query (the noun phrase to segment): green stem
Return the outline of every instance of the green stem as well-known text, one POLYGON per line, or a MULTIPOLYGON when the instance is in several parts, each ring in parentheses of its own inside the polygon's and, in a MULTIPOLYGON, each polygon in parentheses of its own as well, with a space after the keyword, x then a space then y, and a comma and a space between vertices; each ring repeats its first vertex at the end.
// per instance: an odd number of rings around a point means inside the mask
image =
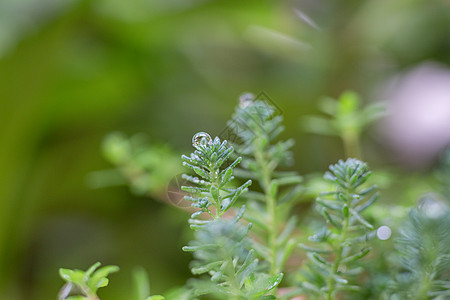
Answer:
POLYGON ((276 199, 271 195, 270 190, 270 185, 272 178, 272 172, 269 167, 266 159, 264 155, 263 149, 258 148, 255 152, 255 158, 258 165, 262 173, 261 180, 263 190, 264 190, 266 202, 266 208, 269 216, 268 237, 268 247, 270 251, 271 258, 270 267, 270 274, 274 275, 278 274, 281 270, 277 264, 277 251, 278 249, 276 241, 278 224, 277 225, 276 208, 276 199))
MULTIPOLYGON (((219 185, 220 187, 220 181, 218 177, 218 171, 212 169, 212 165, 210 165, 210 171, 211 183, 211 187, 214 186, 218 189, 218 192, 219 194, 217 203, 214 203, 215 208, 216 210, 215 214, 209 214, 211 215, 216 219, 222 218, 223 213, 221 210, 221 201, 220 190, 219 185)), ((215 202, 214 198, 213 201, 215 202)))
MULTIPOLYGON (((350 216, 349 215, 345 216, 344 214, 344 218, 342 226, 341 235, 336 256, 335 261, 332 268, 332 272, 328 280, 328 289, 327 300, 332 300, 335 293, 335 280, 334 275, 336 275, 339 269, 342 258, 343 251, 345 246, 345 242, 347 238, 348 233, 350 216)), ((347 191, 345 197, 348 206, 349 196, 351 195, 351 191, 347 191)))
POLYGON ((431 284, 430 279, 426 271, 423 271, 422 274, 422 279, 420 283, 420 287, 418 292, 417 295, 417 299, 420 300, 425 300, 429 299, 428 292, 430 288, 431 284))
POLYGON ((100 300, 100 299, 96 294, 92 292, 88 286, 81 286, 81 288, 83 292, 87 297, 90 300, 100 300))
POLYGON ((345 154, 347 157, 360 158, 361 158, 361 154, 359 133, 354 131, 346 131, 341 134, 344 146, 345 154))
POLYGON ((228 263, 227 272, 228 277, 232 294, 229 295, 231 300, 239 300, 240 298, 241 289, 238 281, 236 277, 236 271, 234 268, 234 266, 232 258, 229 258, 228 263))

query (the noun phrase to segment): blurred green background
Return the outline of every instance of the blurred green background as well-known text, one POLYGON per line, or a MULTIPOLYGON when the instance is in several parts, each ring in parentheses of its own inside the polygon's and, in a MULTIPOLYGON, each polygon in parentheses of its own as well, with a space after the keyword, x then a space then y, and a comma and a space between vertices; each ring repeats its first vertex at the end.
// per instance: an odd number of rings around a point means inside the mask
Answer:
MULTIPOLYGON (((356 90, 366 102, 382 100, 379 91, 387 79, 431 61, 446 69, 450 64, 450 2, 446 0, 284 1, 250 0, 246 1, 224 0, 91 0, 0 0, 0 299, 53 299, 62 284, 57 272, 59 267, 86 268, 96 261, 121 266, 121 273, 111 276, 111 287, 101 292, 105 299, 126 299, 132 284, 130 273, 138 264, 149 270, 153 293, 162 293, 172 287, 183 285, 189 273, 188 264, 190 257, 180 249, 189 239, 186 223, 188 213, 155 200, 156 196, 134 196, 126 186, 92 189, 86 182, 90 173, 112 167, 101 154, 102 139, 110 132, 145 133, 151 143, 170 145, 176 155, 191 152, 190 139, 196 131, 205 131, 217 136, 225 128, 240 94, 247 91, 257 94, 263 90, 282 111, 287 129, 283 137, 295 137, 295 168, 302 174, 321 171, 344 154, 340 140, 306 133, 299 126, 301 116, 318 113, 317 100, 325 96, 336 97, 347 89, 356 90)), ((363 139, 364 158, 376 168, 411 169, 392 156, 382 134, 370 129, 363 139)), ((431 165, 425 165, 416 176, 425 176, 431 165)))

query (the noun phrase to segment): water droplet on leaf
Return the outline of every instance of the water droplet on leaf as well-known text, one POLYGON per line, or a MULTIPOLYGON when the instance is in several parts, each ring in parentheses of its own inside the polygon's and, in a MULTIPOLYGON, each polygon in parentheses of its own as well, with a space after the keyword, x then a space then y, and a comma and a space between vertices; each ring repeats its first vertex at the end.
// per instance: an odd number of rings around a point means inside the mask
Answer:
POLYGON ((204 132, 199 132, 195 134, 192 139, 192 143, 195 148, 199 149, 199 148, 203 143, 203 145, 210 144, 212 143, 212 139, 210 135, 204 132))

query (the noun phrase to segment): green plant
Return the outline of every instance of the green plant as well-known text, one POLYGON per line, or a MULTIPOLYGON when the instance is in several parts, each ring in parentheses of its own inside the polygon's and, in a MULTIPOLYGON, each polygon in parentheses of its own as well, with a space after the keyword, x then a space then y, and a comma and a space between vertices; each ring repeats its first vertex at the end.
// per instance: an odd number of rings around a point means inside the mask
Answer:
MULTIPOLYGON (((97 290, 102 287, 106 287, 109 283, 108 275, 119 271, 119 267, 115 266, 106 266, 99 268, 101 264, 97 262, 85 271, 74 269, 75 270, 61 268, 59 271, 61 278, 67 282, 60 291, 58 299, 61 300, 98 300, 100 299, 97 294, 97 290), (71 295, 75 293, 77 295, 71 295)), ((149 296, 150 290, 148 283, 148 278, 144 269, 137 269, 134 273, 134 278, 136 286, 135 300, 164 300, 164 297, 159 295, 149 296)))
POLYGON ((229 183, 233 178, 233 170, 241 160, 240 156, 226 167, 224 166, 234 150, 232 146, 227 145, 227 141, 221 141, 217 136, 213 141, 208 134, 202 132, 196 134, 193 138, 193 144, 196 149, 189 157, 183 155, 183 164, 193 170, 199 177, 184 175, 185 179, 195 184, 195 186, 183 186, 182 189, 194 195, 184 197, 192 202, 192 206, 200 209, 191 216, 189 223, 191 227, 195 232, 195 240, 188 246, 182 247, 184 251, 194 252, 195 259, 192 269, 193 274, 210 274, 209 278, 190 281, 194 288, 193 295, 198 296, 207 294, 211 297, 222 299, 270 299, 266 297, 281 281, 283 274, 279 273, 272 276, 258 272, 258 261, 255 257, 255 251, 249 247, 247 235, 251 227, 251 223, 245 226, 239 223, 245 212, 245 205, 241 206, 232 219, 225 217, 225 213, 233 207, 241 194, 246 191, 252 182, 249 180, 236 188, 230 187, 229 183), (206 214, 205 218, 199 219, 202 214, 206 214))
POLYGON ((158 143, 148 143, 147 139, 144 134, 139 134, 129 137, 119 132, 114 132, 105 137, 102 144, 102 151, 105 158, 116 167, 114 169, 104 170, 90 173, 88 179, 90 186, 94 188, 102 188, 115 185, 128 184, 133 193, 139 195, 145 195, 162 200, 166 200, 166 194, 167 182, 171 180, 173 176, 181 171, 179 156, 168 146, 158 143))
POLYGON ((297 223, 297 217, 290 214, 303 188, 299 184, 303 179, 295 172, 279 171, 280 167, 288 165, 292 162, 292 155, 289 150, 294 144, 294 140, 277 141, 279 135, 284 129, 282 123, 283 119, 281 115, 277 115, 275 107, 264 101, 256 99, 251 94, 244 94, 241 98, 231 121, 227 124, 232 129, 237 139, 234 143, 238 153, 243 157, 242 169, 237 169, 237 175, 243 178, 253 178, 259 185, 259 190, 255 189, 243 196, 248 198, 249 213, 244 217, 254 224, 257 237, 253 239, 253 245, 259 256, 269 265, 268 270, 269 274, 274 275, 284 270, 284 265, 292 252, 296 243, 292 235, 297 223))
POLYGON ((356 159, 349 159, 345 161, 340 160, 337 164, 330 166, 330 172, 325 173, 325 179, 332 183, 333 188, 330 192, 322 193, 316 200, 320 212, 327 222, 328 227, 322 227, 309 239, 318 246, 310 247, 302 244, 299 246, 308 252, 309 264, 308 263, 309 272, 305 272, 305 279, 301 284, 304 290, 318 299, 335 299, 340 291, 358 291, 360 286, 352 284, 352 278, 363 271, 356 263, 370 252, 370 247, 366 246, 366 241, 370 238, 373 226, 360 214, 376 200, 378 194, 374 192, 375 186, 366 187, 365 184, 371 173, 368 168, 367 164, 356 159))
POLYGON ((446 299, 450 298, 450 236, 449 232, 450 224, 450 211, 446 202, 431 195, 427 195, 421 202, 419 207, 412 209, 407 219, 400 229, 400 234, 396 241, 397 252, 393 264, 397 269, 393 276, 394 278, 390 285, 390 299, 415 299, 419 300, 432 299, 446 299))
MULTIPOLYGON (((306 193, 300 176, 295 172, 283 170, 293 161, 290 151, 293 140, 284 141, 277 139, 283 130, 282 117, 276 112, 276 107, 247 94, 243 96, 228 126, 232 133, 230 141, 201 132, 194 135, 192 143, 195 149, 190 155, 181 155, 183 165, 192 172, 181 176, 189 184, 181 188, 194 210, 188 222, 195 238, 182 250, 192 253, 191 271, 195 276, 182 288, 166 294, 167 300, 216 299, 288 299, 298 296, 314 299, 420 299, 445 299, 449 297, 450 252, 448 203, 439 196, 428 196, 417 208, 413 209, 392 243, 371 240, 376 234, 382 241, 390 236, 390 228, 388 235, 383 237, 373 224, 380 225, 385 219, 374 209, 367 211, 378 198, 377 186, 367 183, 372 173, 365 162, 355 158, 349 158, 331 165, 318 186, 327 187, 315 200, 314 207, 325 220, 316 221, 315 216, 306 216, 300 226, 295 211, 306 193), (306 232, 311 232, 310 242, 300 243, 306 232), (290 259, 304 262, 296 267, 286 262, 290 259)), ((164 157, 171 160, 166 167, 174 172, 172 151, 167 157, 159 148, 132 150, 130 141, 119 135, 114 135, 106 142, 109 155, 134 187, 140 181, 135 178, 146 178, 138 190, 153 196, 161 193, 161 182, 154 185, 146 181, 157 181, 164 177, 167 183, 170 178, 163 162, 154 163, 164 157)), ((359 116, 358 99, 353 93, 346 93, 336 102, 328 102, 328 109, 333 118, 322 122, 317 131, 332 133, 343 138, 348 153, 358 154, 360 136, 364 127, 380 113, 378 108, 363 109, 363 117, 359 116)), ((110 266, 98 269, 99 263, 85 271, 61 269, 61 276, 67 282, 61 291, 59 299, 98 300, 97 289, 108 284, 107 276, 119 268, 110 266)), ((135 300, 165 299, 161 296, 151 296, 146 273, 142 270, 134 273, 136 287, 135 300)), ((447 161, 437 175, 445 197, 449 194, 446 188, 450 174, 447 161)), ((400 224, 397 217, 391 224, 400 224)))
POLYGON ((360 109, 361 101, 357 94, 350 91, 342 93, 337 101, 330 98, 324 98, 319 103, 319 109, 329 117, 319 116, 305 116, 302 120, 302 126, 305 130, 316 134, 340 137, 343 143, 346 157, 354 157, 361 158, 361 147, 360 143, 361 135, 364 129, 375 120, 384 115, 384 109, 381 105, 373 104, 360 109))
POLYGON ((120 267, 114 266, 106 266, 99 268, 101 264, 97 262, 85 271, 75 269, 75 270, 61 268, 59 271, 61 278, 67 282, 60 292, 59 299, 62 300, 98 300, 97 291, 99 288, 107 286, 109 282, 108 275, 118 271, 120 267), (76 292, 80 295, 69 296, 73 290, 79 290, 76 292))

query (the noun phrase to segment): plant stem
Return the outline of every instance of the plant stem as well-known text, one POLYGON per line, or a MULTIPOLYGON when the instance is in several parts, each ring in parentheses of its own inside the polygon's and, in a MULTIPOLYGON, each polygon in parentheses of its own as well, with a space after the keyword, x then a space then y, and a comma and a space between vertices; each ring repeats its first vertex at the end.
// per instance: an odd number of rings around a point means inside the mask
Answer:
POLYGON ((422 278, 420 284, 419 290, 417 294, 417 299, 420 300, 424 300, 429 299, 428 294, 428 292, 430 289, 431 284, 429 276, 426 271, 423 271, 422 274, 422 278))
POLYGON ((346 156, 350 158, 350 157, 357 158, 361 158, 361 154, 359 133, 354 131, 344 131, 346 132, 342 132, 341 136, 343 141, 345 153, 346 156))
MULTIPOLYGON (((343 251, 345 246, 345 242, 347 238, 349 225, 350 215, 344 216, 344 220, 342 221, 342 225, 341 236, 339 242, 337 254, 332 268, 332 272, 328 280, 328 289, 327 300, 332 300, 335 293, 335 280, 334 275, 338 272, 342 258, 343 251)), ((348 205, 351 193, 351 191, 346 191, 345 196, 346 201, 346 205, 348 205)))
POLYGON ((262 187, 264 191, 265 195, 266 203, 266 208, 269 215, 268 238, 268 247, 270 251, 271 258, 270 265, 270 274, 274 275, 278 274, 281 270, 277 264, 277 245, 276 241, 278 224, 277 225, 276 210, 276 199, 271 195, 270 190, 270 185, 272 178, 272 172, 269 167, 265 158, 263 149, 256 147, 255 156, 256 161, 262 173, 260 178, 262 187))
MULTIPOLYGON (((211 183, 212 183, 211 187, 214 186, 218 189, 218 199, 217 203, 213 203, 215 204, 216 211, 214 215, 213 213, 212 216, 215 218, 213 219, 218 219, 222 217, 223 213, 221 210, 221 199, 219 185, 220 184, 217 172, 213 170, 213 166, 211 164, 210 166, 210 171, 211 183)), ((215 202, 215 199, 212 200, 215 202)))
POLYGON ((100 300, 100 299, 96 294, 92 292, 88 286, 87 285, 85 286, 81 286, 81 288, 84 293, 88 298, 90 300, 100 300))
MULTIPOLYGON (((232 292, 233 293, 229 295, 231 300, 239 300, 240 298, 241 289, 238 281, 235 275, 236 271, 234 267, 233 261, 232 257, 228 259, 228 264, 226 270, 227 275, 229 280, 228 281, 230 284, 230 288, 232 292)), ((226 250, 228 249, 223 249, 226 250)))

